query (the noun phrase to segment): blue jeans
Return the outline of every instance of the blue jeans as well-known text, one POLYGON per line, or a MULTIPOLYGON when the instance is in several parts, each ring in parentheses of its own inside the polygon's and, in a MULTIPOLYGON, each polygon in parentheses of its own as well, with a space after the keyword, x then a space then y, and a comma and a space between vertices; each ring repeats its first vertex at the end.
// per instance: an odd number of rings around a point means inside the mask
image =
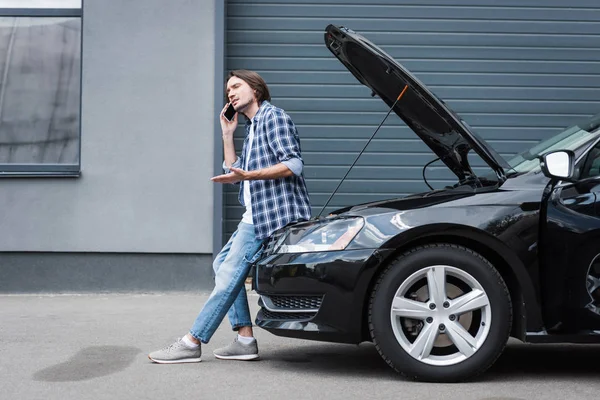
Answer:
POLYGON ((193 337, 204 343, 208 342, 220 324, 227 312, 232 328, 236 330, 244 326, 252 326, 245 287, 244 283, 251 265, 260 255, 261 246, 264 240, 256 239, 253 225, 241 222, 237 229, 215 259, 213 263, 213 268, 215 272, 215 287, 191 328, 190 333, 193 337))

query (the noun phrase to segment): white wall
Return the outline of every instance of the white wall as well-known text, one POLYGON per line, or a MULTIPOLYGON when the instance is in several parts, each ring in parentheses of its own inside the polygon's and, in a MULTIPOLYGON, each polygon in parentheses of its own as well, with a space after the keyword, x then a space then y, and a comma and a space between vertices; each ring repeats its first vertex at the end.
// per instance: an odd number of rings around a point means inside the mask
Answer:
POLYGON ((0 251, 115 252, 212 253, 213 184, 208 180, 213 174, 213 143, 215 114, 214 95, 214 0, 85 0, 84 5, 82 94, 82 176, 78 178, 16 178, 0 179, 0 251))

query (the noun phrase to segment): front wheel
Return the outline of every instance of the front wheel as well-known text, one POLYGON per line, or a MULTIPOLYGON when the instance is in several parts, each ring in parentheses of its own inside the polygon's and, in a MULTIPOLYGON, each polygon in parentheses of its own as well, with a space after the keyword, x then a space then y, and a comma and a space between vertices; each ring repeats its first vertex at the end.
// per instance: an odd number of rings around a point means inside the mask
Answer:
POLYGON ((454 382, 472 378, 490 367, 501 354, 509 337, 512 321, 511 299, 506 284, 496 269, 482 256, 464 247, 450 244, 434 244, 415 248, 397 258, 380 274, 372 293, 369 306, 369 324, 371 336, 380 354, 391 367, 405 375, 419 380, 438 382, 454 382))

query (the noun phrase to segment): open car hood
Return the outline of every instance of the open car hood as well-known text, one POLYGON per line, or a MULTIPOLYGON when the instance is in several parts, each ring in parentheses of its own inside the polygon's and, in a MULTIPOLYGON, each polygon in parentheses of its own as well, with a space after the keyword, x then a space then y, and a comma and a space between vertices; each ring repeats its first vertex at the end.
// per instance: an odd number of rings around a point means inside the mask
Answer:
POLYGON ((476 179, 467 159, 468 152, 472 149, 495 171, 501 183, 506 179, 504 170, 510 168, 505 160, 491 148, 488 144, 469 128, 461 118, 406 69, 378 47, 360 35, 342 26, 329 25, 325 32, 325 42, 327 47, 361 83, 370 88, 374 95, 378 95, 407 124, 456 175, 462 181, 476 179))

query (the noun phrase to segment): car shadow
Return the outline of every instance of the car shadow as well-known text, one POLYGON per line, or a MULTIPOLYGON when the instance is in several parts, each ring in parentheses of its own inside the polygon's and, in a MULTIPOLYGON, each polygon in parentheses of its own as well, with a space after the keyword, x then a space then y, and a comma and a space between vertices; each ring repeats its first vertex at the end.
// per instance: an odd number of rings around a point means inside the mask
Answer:
MULTIPOLYGON (((600 371, 600 345, 536 345, 517 343, 510 343, 501 356, 489 370, 474 380, 480 382, 490 381, 531 380, 541 380, 551 378, 586 379, 599 376, 600 371)), ((273 368, 282 369, 299 374, 321 374, 325 376, 340 376, 382 379, 387 380, 404 379, 390 368, 379 355, 374 345, 370 343, 363 343, 359 345, 352 345, 325 343, 312 344, 261 352, 261 358, 268 361, 273 368)))
POLYGON ((526 378, 535 380, 564 378, 572 379, 581 378, 587 379, 599 377, 600 371, 600 345, 542 344, 529 344, 515 343, 508 346, 500 357, 487 373, 489 379, 500 379, 505 380, 526 378))
POLYGON ((284 369, 295 373, 315 375, 315 373, 330 376, 336 375, 341 376, 356 376, 365 377, 397 379, 397 375, 384 361, 370 342, 357 345, 326 343, 315 342, 314 344, 280 348, 276 350, 266 351, 261 351, 261 360, 269 360, 269 365, 278 370, 284 369))

